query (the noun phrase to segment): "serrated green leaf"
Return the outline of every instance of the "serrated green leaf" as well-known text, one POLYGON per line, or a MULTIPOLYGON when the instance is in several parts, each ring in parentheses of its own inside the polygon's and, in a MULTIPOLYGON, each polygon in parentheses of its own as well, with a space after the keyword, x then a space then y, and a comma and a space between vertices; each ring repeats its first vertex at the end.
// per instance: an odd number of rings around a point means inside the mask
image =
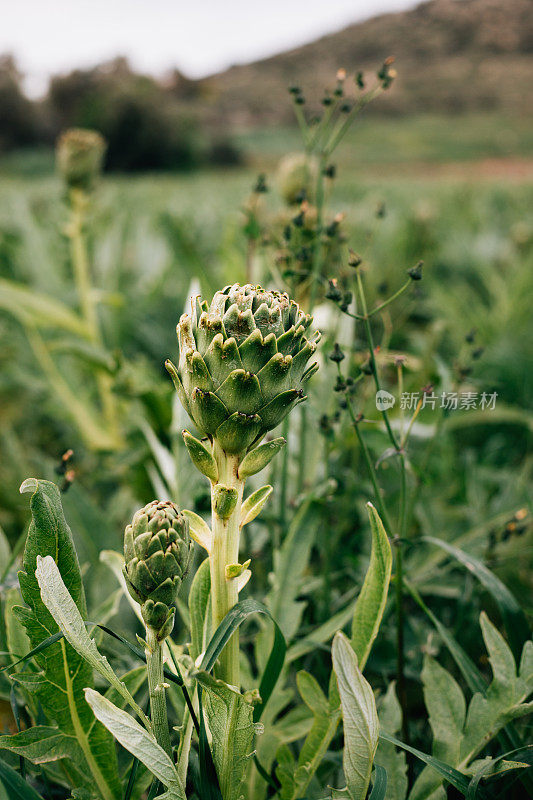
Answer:
POLYGON ((68 642, 95 670, 99 672, 140 717, 148 728, 151 724, 128 690, 115 673, 104 656, 100 654, 94 641, 88 634, 84 621, 66 587, 56 564, 51 555, 44 558, 37 556, 36 576, 41 592, 41 596, 44 604, 63 633, 68 642))
POLYGON ((6 636, 8 648, 9 652, 14 660, 18 660, 24 656, 30 651, 31 647, 29 639, 22 624, 13 612, 13 608, 21 603, 21 596, 18 588, 15 587, 8 590, 5 596, 5 607, 4 612, 5 616, 6 636))
POLYGON ((253 719, 253 708, 238 691, 204 671, 200 671, 194 674, 203 689, 203 700, 207 726, 211 736, 213 757, 220 787, 224 800, 237 800, 241 795, 241 787, 248 761, 252 754, 254 736, 256 728, 253 719))
MULTIPOLYGON (((76 765, 87 784, 96 787, 105 800, 113 800, 120 797, 121 791, 115 747, 112 738, 102 725, 96 722, 84 699, 83 689, 93 683, 92 667, 62 638, 36 655, 35 660, 41 670, 40 678, 33 683, 36 694, 49 721, 57 725, 63 734, 75 737, 83 753, 83 761, 76 765)), ((86 613, 85 598, 79 565, 70 530, 65 520, 57 487, 48 481, 32 479, 25 481, 20 490, 33 492, 30 502, 32 517, 23 558, 24 571, 19 573, 21 593, 29 608, 18 608, 17 612, 33 648, 58 632, 58 625, 42 601, 39 587, 35 574, 38 556, 50 556, 57 566, 79 614, 83 617, 86 613)))
POLYGON ((373 763, 378 743, 379 725, 374 695, 371 687, 362 674, 358 666, 357 657, 348 638, 340 631, 333 640, 332 652, 333 666, 337 681, 341 703, 344 731, 344 743, 343 764, 347 788, 352 800, 364 800, 369 786, 373 763))
POLYGON ((369 567, 360 593, 355 605, 352 627, 352 646, 357 656, 360 670, 363 671, 380 626, 387 598, 392 566, 392 553, 386 531, 377 512, 371 503, 367 503, 367 508, 372 534, 372 546, 369 567))
POLYGON ((184 789, 180 781, 173 762, 156 740, 154 736, 136 722, 132 716, 116 706, 93 689, 86 689, 85 696, 87 702, 97 719, 110 731, 120 744, 146 766, 157 779, 167 788, 172 790, 180 800, 186 800, 184 789))
POLYGON ((5 749, 23 757, 35 764, 48 763, 69 757, 75 764, 83 760, 83 753, 74 736, 64 734, 57 728, 38 725, 15 734, 0 736, 0 749, 5 749))

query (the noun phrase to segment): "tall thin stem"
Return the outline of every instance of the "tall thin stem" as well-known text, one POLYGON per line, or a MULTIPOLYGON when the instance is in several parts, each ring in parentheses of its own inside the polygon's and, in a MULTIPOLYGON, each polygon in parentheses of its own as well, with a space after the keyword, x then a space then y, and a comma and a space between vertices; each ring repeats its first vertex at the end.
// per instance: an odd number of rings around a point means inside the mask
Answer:
MULTIPOLYGON (((97 308, 92 284, 85 232, 87 201, 85 193, 80 190, 72 190, 69 195, 71 204, 70 224, 67 229, 70 242, 71 258, 73 271, 82 315, 88 329, 91 342, 98 347, 103 346, 103 340, 99 324, 97 308)), ((102 408, 108 425, 113 436, 117 438, 118 422, 115 399, 112 389, 112 376, 99 369, 96 374, 96 379, 102 408)))
MULTIPOLYGON (((405 451, 393 432, 386 409, 381 410, 382 415, 390 441, 400 460, 400 495, 397 534, 393 539, 396 557, 395 590, 397 649, 397 678, 399 699, 402 712, 402 734, 408 742, 407 710, 405 680, 405 651, 403 597, 404 593, 403 582, 403 563, 402 546, 406 531, 407 511, 407 475, 405 451)), ((359 269, 357 275, 357 286, 360 299, 369 350, 369 355, 376 392, 381 390, 381 385, 375 353, 374 341, 368 313, 365 292, 359 269)), ((373 468, 370 475, 376 477, 373 468)), ((368 454, 366 459, 369 464, 368 454)))
POLYGON ((172 746, 171 746, 167 713, 163 665, 163 651, 162 642, 159 642, 155 633, 152 629, 146 628, 146 646, 145 650, 147 662, 147 669, 152 728, 157 741, 167 754, 172 758, 172 746))

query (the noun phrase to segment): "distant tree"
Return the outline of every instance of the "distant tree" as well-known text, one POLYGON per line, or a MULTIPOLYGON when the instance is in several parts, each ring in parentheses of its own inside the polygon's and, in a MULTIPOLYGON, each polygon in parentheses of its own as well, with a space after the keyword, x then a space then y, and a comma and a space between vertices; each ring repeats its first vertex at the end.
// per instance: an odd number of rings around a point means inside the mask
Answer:
POLYGON ((39 134, 38 116, 35 105, 25 96, 22 87, 22 75, 18 69, 14 58, 10 55, 2 55, 0 59, 0 151, 5 151, 33 144, 38 140, 39 134))

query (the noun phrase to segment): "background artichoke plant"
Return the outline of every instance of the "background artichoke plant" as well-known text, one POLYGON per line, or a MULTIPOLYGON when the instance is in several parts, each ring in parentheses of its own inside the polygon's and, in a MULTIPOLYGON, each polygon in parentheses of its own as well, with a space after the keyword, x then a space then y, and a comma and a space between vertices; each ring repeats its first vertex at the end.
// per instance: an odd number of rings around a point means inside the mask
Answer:
POLYGON ((131 524, 126 527, 124 541, 125 562, 124 573, 129 592, 134 599, 141 605, 141 612, 146 626, 156 632, 159 640, 164 639, 172 630, 175 611, 174 605, 184 576, 188 568, 190 551, 189 523, 172 501, 153 501, 135 513, 131 524))
POLYGON ((319 332, 308 338, 306 334, 313 320, 287 294, 276 291, 265 291, 259 286, 233 284, 216 293, 210 305, 197 299, 191 314, 183 314, 178 325, 179 361, 177 369, 170 361, 166 363, 182 403, 201 434, 217 441, 224 452, 240 456, 259 442, 267 432, 275 428, 293 407, 305 399, 302 386, 319 366, 315 363, 307 365, 316 348, 319 332))

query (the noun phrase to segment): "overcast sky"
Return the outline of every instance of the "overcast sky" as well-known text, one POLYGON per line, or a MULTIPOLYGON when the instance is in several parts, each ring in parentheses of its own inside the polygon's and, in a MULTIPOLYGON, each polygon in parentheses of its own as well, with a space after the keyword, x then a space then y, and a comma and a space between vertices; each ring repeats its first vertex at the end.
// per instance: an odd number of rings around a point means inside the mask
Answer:
POLYGON ((26 89, 34 96, 44 92, 49 74, 70 70, 77 66, 87 67, 120 54, 128 57, 137 69, 160 75, 175 65, 191 77, 201 77, 236 63, 242 63, 269 55, 306 42, 356 21, 382 13, 416 5, 416 0, 0 0, 0 52, 13 52, 26 75, 26 89))

